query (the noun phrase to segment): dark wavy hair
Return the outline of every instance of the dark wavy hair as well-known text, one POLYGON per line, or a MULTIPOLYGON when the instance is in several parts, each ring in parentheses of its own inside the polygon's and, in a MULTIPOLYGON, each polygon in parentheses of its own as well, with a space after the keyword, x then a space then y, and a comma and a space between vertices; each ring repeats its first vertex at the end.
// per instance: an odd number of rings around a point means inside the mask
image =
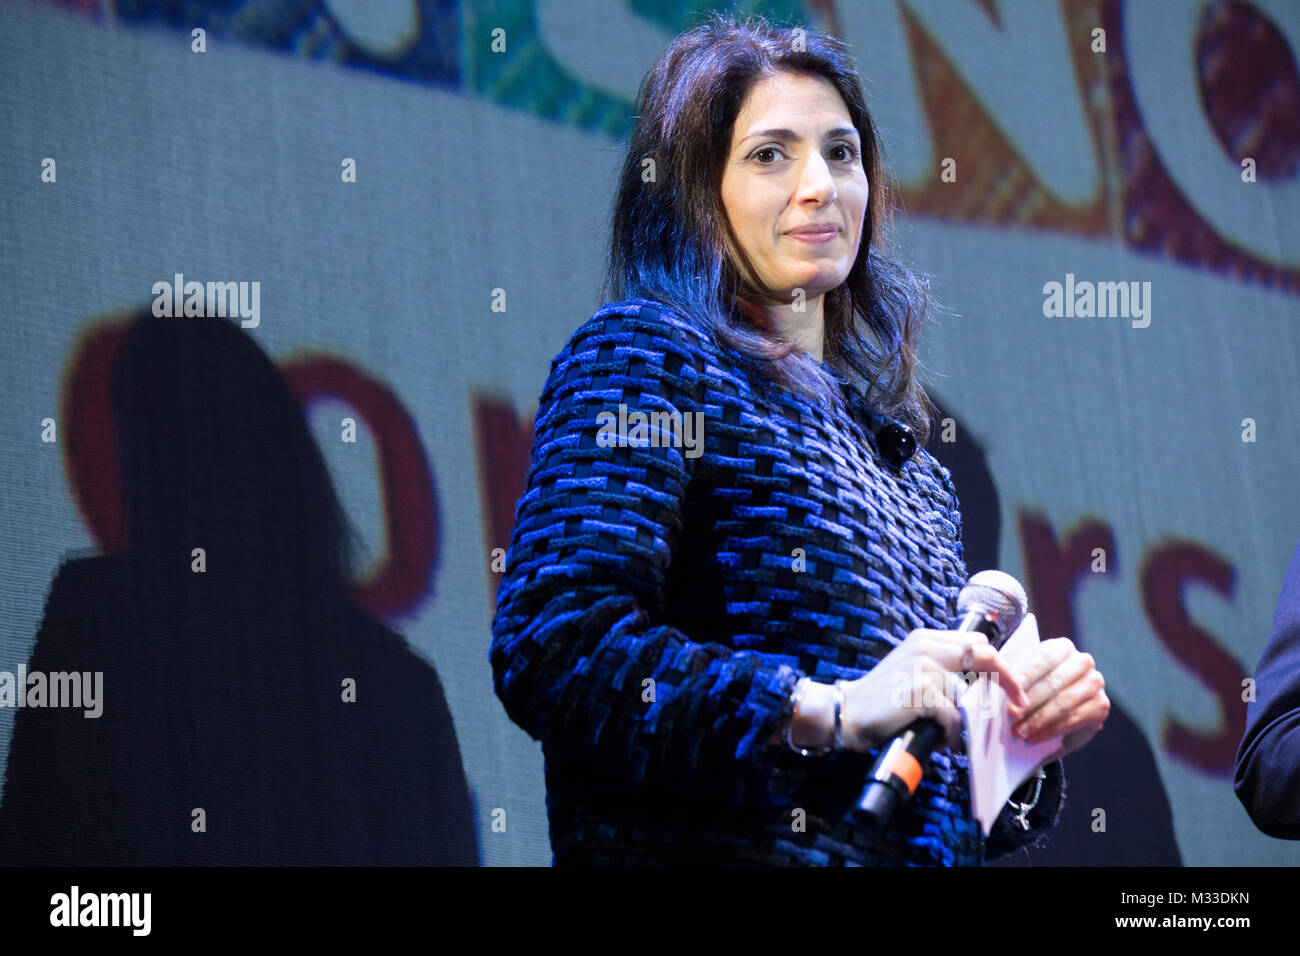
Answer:
POLYGON ((675 39, 644 78, 637 96, 636 121, 623 164, 613 208, 608 268, 600 296, 606 301, 637 297, 659 300, 702 326, 767 380, 833 408, 841 408, 840 384, 814 357, 747 319, 737 306, 736 298, 772 299, 737 240, 721 201, 721 183, 736 119, 751 89, 762 79, 785 72, 825 77, 839 93, 863 144, 862 156, 869 187, 864 234, 847 280, 824 296, 825 364, 860 386, 875 409, 911 425, 921 443, 927 440, 934 408, 917 379, 917 345, 931 303, 928 278, 907 268, 895 254, 892 219, 896 186, 884 166, 879 135, 865 104, 860 77, 841 40, 818 31, 774 25, 759 15, 744 20, 714 12, 675 39), (644 159, 653 158, 656 172, 652 182, 642 181, 644 159))

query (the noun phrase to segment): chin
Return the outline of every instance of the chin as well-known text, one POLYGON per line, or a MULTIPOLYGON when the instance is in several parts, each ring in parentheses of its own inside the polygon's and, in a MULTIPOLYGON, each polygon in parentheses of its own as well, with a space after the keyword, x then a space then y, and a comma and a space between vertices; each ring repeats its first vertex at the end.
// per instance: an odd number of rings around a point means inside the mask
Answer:
POLYGON ((835 273, 830 274, 820 271, 802 281, 794 281, 787 287, 791 289, 798 288, 803 289, 809 298, 820 295, 841 284, 847 278, 847 274, 842 275, 835 273))

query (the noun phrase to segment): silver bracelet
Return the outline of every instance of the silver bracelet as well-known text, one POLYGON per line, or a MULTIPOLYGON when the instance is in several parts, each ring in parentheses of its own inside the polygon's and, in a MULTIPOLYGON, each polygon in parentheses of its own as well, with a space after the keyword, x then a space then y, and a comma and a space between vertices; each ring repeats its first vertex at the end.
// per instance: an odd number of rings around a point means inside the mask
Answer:
POLYGON ((843 691, 840 680, 836 680, 833 684, 834 696, 834 729, 832 749, 838 751, 843 749, 842 717, 843 701, 843 691))
MULTIPOLYGON (((799 707, 801 696, 801 686, 805 680, 812 680, 805 676, 797 682, 792 695, 793 705, 790 719, 786 725, 784 736, 785 742, 790 749, 801 756, 806 757, 813 755, 820 756, 828 754, 834 750, 834 745, 813 749, 799 747, 792 741, 792 730, 799 707)), ((837 693, 836 712, 837 735, 838 737, 839 711, 838 695, 837 693)))

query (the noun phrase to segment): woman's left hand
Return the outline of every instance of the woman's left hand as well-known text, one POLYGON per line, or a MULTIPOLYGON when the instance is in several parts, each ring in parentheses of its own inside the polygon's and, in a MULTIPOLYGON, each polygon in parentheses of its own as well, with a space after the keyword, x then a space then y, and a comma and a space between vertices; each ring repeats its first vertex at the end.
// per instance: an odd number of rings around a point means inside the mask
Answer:
POLYGON ((1109 714, 1110 703, 1104 689, 1105 682, 1091 655, 1078 651, 1069 638, 1059 637, 1042 642, 1021 672, 1020 684, 1029 697, 1028 703, 1021 705, 1009 701, 1008 710, 1013 723, 1012 732, 1033 745, 1061 734, 1063 744, 1045 763, 1053 762, 1083 747, 1101 730, 1109 714))

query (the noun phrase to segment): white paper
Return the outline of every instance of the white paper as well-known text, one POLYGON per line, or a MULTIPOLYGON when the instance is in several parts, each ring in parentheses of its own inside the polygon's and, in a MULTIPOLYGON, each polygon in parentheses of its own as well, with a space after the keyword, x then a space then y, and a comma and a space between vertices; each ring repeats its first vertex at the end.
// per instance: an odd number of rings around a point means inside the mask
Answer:
MULTIPOLYGON (((1008 707, 1009 699, 997 680, 990 681, 987 676, 980 676, 960 698, 959 705, 965 718, 972 813, 981 824, 986 837, 1012 794, 1038 766, 1061 746, 1062 736, 1056 736, 1033 746, 1012 735, 1008 707)), ((1014 670, 1027 663, 1040 641, 1036 620, 1033 614, 1027 614, 1021 624, 999 651, 999 656, 1014 670)))

